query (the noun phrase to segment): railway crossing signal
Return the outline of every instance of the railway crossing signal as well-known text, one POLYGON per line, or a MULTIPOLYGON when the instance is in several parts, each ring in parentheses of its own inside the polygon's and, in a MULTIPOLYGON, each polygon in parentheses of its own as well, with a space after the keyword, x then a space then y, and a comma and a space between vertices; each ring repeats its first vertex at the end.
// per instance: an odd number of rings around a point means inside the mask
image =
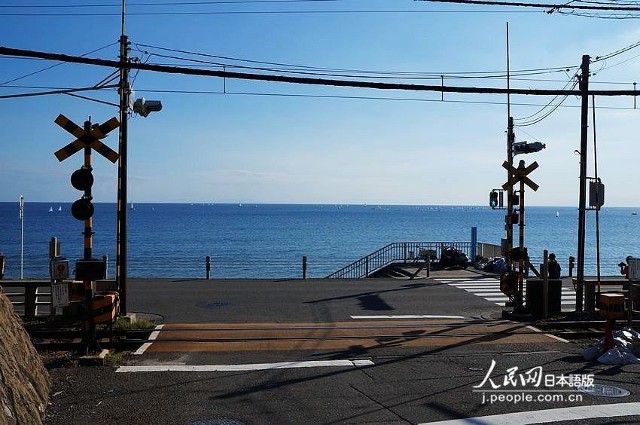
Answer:
POLYGON ((99 140, 105 137, 111 131, 120 125, 117 119, 114 117, 102 124, 85 129, 80 127, 63 115, 61 113, 54 122, 77 138, 75 140, 55 153, 56 158, 61 162, 78 151, 86 147, 92 148, 113 163, 117 162, 119 155, 114 151, 99 140))
POLYGON ((506 161, 501 165, 509 172, 510 177, 508 182, 503 185, 503 189, 507 190, 509 186, 513 187, 516 183, 521 182, 525 184, 535 191, 540 187, 529 178, 526 176, 540 166, 535 161, 528 166, 524 167, 524 161, 521 160, 519 164, 518 168, 516 168, 511 165, 506 161))
POLYGON ((83 196, 72 204, 71 212, 73 217, 84 222, 84 257, 76 262, 75 269, 75 279, 83 281, 85 297, 83 326, 84 332, 81 351, 87 354, 91 351, 99 351, 100 347, 97 341, 93 308, 94 295, 92 288, 92 282, 104 277, 104 263, 99 260, 92 258, 92 219, 94 212, 91 190, 94 180, 92 172, 91 157, 92 149, 100 154, 113 163, 118 161, 119 155, 101 141, 108 133, 120 125, 117 119, 113 118, 100 125, 92 125, 90 121, 85 121, 83 128, 79 126, 61 114, 55 119, 55 123, 76 137, 74 141, 54 153, 58 160, 62 161, 81 150, 84 150, 84 162, 82 167, 72 173, 71 183, 74 188, 83 192, 83 196))

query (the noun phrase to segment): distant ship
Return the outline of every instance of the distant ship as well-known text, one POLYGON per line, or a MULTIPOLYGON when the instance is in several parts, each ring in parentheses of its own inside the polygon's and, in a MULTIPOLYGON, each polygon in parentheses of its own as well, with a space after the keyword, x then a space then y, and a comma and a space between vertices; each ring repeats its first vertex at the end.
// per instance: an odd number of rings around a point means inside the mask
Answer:
POLYGON ((637 215, 637 212, 633 211, 635 212, 632 212, 632 215, 637 215))
POLYGON ((62 207, 60 205, 58 208, 59 213, 60 212, 62 211, 62 207))
POLYGON ((53 212, 53 207, 50 207, 49 210, 49 212, 53 212))

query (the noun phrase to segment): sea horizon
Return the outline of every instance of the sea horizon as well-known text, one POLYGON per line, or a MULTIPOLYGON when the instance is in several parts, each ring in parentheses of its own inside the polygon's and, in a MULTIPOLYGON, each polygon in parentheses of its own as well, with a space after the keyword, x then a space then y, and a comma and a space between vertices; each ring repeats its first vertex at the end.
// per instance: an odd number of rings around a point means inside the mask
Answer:
MULTIPOLYGON (((308 259, 308 278, 323 277, 393 242, 415 241, 426 242, 456 242, 471 241, 471 227, 476 227, 479 242, 498 245, 505 236, 505 211, 480 205, 361 204, 307 204, 200 202, 134 202, 127 205, 128 253, 128 277, 205 277, 205 256, 212 257, 212 278, 294 278, 302 276, 301 265, 303 255, 308 259)), ((58 237, 62 246, 62 255, 73 260, 83 256, 83 223, 72 218, 69 211, 71 202, 25 202, 24 233, 24 278, 43 278, 48 276, 48 245, 51 237, 58 237)), ((569 256, 577 256, 578 208, 571 206, 530 206, 525 209, 525 243, 533 264, 540 264, 544 249, 556 253, 566 276, 569 256)), ((629 255, 639 256, 640 223, 634 207, 605 207, 599 212, 600 234, 601 275, 619 274, 617 264, 629 255)), ((5 278, 20 277, 21 227, 17 202, 0 202, 0 251, 8 257, 5 278)), ((116 203, 97 201, 94 222, 93 254, 95 258, 108 257, 108 276, 114 275, 116 235, 116 203)), ((596 275, 595 234, 595 211, 587 211, 585 257, 585 274, 596 275)), ((513 233, 517 241, 518 226, 513 233)))

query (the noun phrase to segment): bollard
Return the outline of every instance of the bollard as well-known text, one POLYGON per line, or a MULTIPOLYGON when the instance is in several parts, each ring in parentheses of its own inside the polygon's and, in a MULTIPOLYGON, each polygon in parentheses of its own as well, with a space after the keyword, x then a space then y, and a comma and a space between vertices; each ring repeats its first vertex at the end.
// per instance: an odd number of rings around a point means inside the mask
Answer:
POLYGON ((52 259, 56 257, 60 256, 61 247, 60 242, 60 241, 57 237, 53 237, 50 239, 49 246, 49 258, 52 259))
POLYGON ((108 257, 107 255, 103 255, 102 259, 104 266, 104 274, 103 279, 108 279, 108 257))
POLYGON ((575 257, 571 256, 569 257, 568 276, 571 277, 573 276, 573 269, 575 265, 575 257))
POLYGON ((306 279, 307 277, 307 256, 303 256, 302 259, 302 265, 303 279, 306 279))
POLYGON ((206 266, 206 279, 209 280, 210 280, 211 261, 211 257, 210 256, 206 256, 205 260, 206 266))

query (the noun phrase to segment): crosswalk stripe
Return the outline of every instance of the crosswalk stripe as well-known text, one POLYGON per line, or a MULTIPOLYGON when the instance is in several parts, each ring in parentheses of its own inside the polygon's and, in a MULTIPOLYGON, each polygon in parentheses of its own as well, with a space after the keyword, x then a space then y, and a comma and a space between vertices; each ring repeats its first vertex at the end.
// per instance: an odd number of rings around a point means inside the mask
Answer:
MULTIPOLYGON (((459 279, 434 279, 450 286, 461 289, 501 306, 508 301, 508 297, 504 295, 500 289, 500 283, 498 279, 490 278, 477 279, 479 280, 459 279)), ((576 296, 573 290, 569 288, 561 287, 561 306, 569 310, 575 306, 575 300, 576 296)))

